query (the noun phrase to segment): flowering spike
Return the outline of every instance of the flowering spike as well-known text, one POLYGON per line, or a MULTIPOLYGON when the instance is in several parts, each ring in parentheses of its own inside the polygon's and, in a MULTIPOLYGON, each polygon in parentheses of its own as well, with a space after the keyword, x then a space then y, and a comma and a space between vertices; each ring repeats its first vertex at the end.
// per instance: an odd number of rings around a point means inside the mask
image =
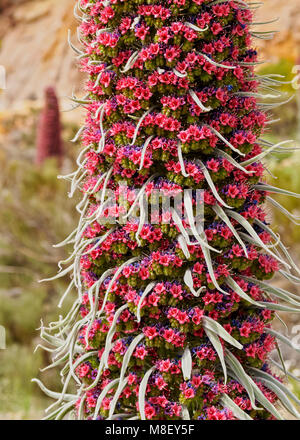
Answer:
POLYGON ((263 139, 264 127, 271 122, 265 112, 280 103, 261 105, 260 85, 277 86, 282 83, 273 76, 259 76, 253 70, 259 63, 251 38, 269 38, 269 34, 252 31, 254 5, 238 0, 151 0, 78 0, 75 11, 80 22, 79 41, 83 42, 84 55, 79 56, 82 69, 90 75, 84 100, 72 99, 78 104, 82 103, 87 111, 86 120, 76 137, 82 139, 83 148, 77 161, 79 170, 66 177, 72 180, 70 196, 78 185, 85 196, 76 209, 81 213, 78 228, 64 242, 74 244, 74 254, 60 263, 61 275, 72 269, 72 282, 79 292, 76 302, 66 317, 41 330, 43 338, 54 346, 52 366, 65 362, 61 373, 64 385, 62 394, 52 394, 57 399, 48 418, 61 418, 71 411, 78 419, 178 420, 283 419, 275 406, 278 399, 295 417, 300 416, 287 397, 294 398, 272 370, 268 355, 278 344, 290 341, 270 328, 277 310, 300 312, 296 295, 266 283, 276 271, 297 284, 299 271, 280 239, 268 226, 263 205, 267 198, 293 220, 300 221, 266 194, 275 193, 298 197, 299 195, 265 184, 262 160, 271 152, 282 151, 284 143, 271 144, 263 139), (79 384, 76 403, 66 390, 72 378, 79 384), (71 265, 64 271, 61 266, 66 263, 71 265))
POLYGON ((40 116, 37 137, 37 149, 36 164, 41 165, 47 158, 54 157, 58 159, 58 163, 61 164, 63 152, 62 147, 61 131, 59 109, 58 101, 54 87, 47 87, 45 90, 45 105, 40 116))

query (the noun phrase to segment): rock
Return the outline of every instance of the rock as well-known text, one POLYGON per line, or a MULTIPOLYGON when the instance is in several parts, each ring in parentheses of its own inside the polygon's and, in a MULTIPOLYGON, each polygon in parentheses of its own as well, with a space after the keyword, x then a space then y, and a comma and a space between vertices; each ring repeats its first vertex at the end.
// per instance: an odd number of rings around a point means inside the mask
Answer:
POLYGON ((299 50, 300 40, 300 29, 299 25, 300 17, 300 2, 296 0, 284 1, 286 0, 264 0, 264 4, 255 12, 255 22, 264 22, 278 18, 277 22, 264 25, 257 25, 252 28, 257 31, 270 30, 277 30, 273 40, 266 40, 254 39, 257 46, 263 50, 265 59, 275 62, 282 58, 289 58, 294 61, 298 60, 300 54, 299 50))
MULTIPOLYGON (((69 28, 74 35, 78 24, 73 16, 74 0, 37 0, 19 2, 14 6, 6 8, 0 18, 0 30, 10 22, 9 32, 3 32, 0 53, 0 65, 5 66, 7 79, 7 87, 0 97, 0 110, 7 108, 11 109, 18 108, 25 100, 41 100, 45 87, 55 85, 60 98, 72 95, 73 87, 76 94, 81 89, 82 76, 79 72, 74 59, 75 55, 68 45, 67 38, 69 28)), ((62 107, 70 108, 71 104, 66 98, 62 103, 62 107)), ((76 42, 76 35, 72 41, 76 42)))

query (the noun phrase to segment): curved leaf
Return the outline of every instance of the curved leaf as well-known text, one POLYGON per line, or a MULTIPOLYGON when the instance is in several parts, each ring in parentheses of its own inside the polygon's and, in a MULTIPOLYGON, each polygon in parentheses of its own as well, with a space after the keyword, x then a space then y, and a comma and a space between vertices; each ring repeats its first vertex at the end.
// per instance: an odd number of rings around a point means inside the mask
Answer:
POLYGON ((252 299, 249 295, 244 292, 241 288, 231 277, 227 277, 225 281, 226 284, 237 294, 246 301, 260 308, 266 308, 266 306, 252 299))
POLYGON ((238 233, 232 224, 230 220, 222 208, 218 205, 214 205, 212 208, 214 211, 218 216, 229 228, 243 249, 246 257, 248 257, 248 252, 246 246, 242 240, 238 233))
POLYGON ((181 414, 182 420, 190 420, 190 415, 187 407, 183 405, 182 408, 181 414))
POLYGON ((103 400, 106 396, 108 392, 109 391, 115 386, 118 384, 119 380, 120 379, 116 379, 112 381, 107 385, 105 387, 100 394, 97 400, 95 409, 93 419, 96 420, 103 400))
MULTIPOLYGON (((246 373, 241 365, 234 355, 231 353, 226 349, 227 356, 226 358, 241 374, 244 380, 246 379, 247 383, 251 386, 252 391, 257 401, 263 405, 265 409, 271 413, 275 418, 280 420, 284 420, 284 419, 271 402, 267 399, 259 388, 250 376, 246 374, 246 373)), ((254 408, 252 401, 251 401, 253 408, 254 408)))
POLYGON ((188 380, 190 380, 191 376, 192 368, 192 358, 190 350, 188 347, 186 347, 183 354, 181 361, 182 369, 183 376, 185 381, 188 380))
POLYGON ((190 89, 189 92, 189 93, 191 97, 202 111, 204 112, 208 112, 212 110, 212 108, 210 107, 205 107, 200 100, 197 95, 194 91, 190 89))
POLYGON ((202 319, 203 326, 205 330, 207 330, 206 329, 215 333, 225 341, 237 348, 239 349, 243 349, 243 345, 241 344, 226 331, 221 324, 211 318, 207 316, 203 316, 202 319))
POLYGON ((217 335, 206 327, 204 327, 204 330, 209 340, 217 353, 223 370, 224 376, 224 382, 226 385, 227 381, 227 370, 225 362, 223 348, 221 343, 217 335))
POLYGON ((138 398, 139 406, 139 410, 141 418, 141 420, 146 420, 145 411, 145 399, 146 391, 149 379, 151 375, 155 369, 156 368, 152 367, 146 373, 141 382, 139 389, 138 398))
POLYGON ((292 342, 292 341, 280 333, 272 329, 266 328, 265 327, 265 332, 273 336, 277 339, 281 341, 293 349, 297 352, 300 353, 300 348, 297 348, 292 342))
POLYGON ((140 313, 141 309, 141 306, 144 300, 147 296, 152 290, 155 287, 156 283, 154 282, 150 282, 152 283, 148 284, 146 288, 140 298, 139 301, 137 308, 137 322, 139 322, 141 321, 141 317, 140 313))
POLYGON ((119 382, 119 383, 118 387, 110 404, 108 419, 106 420, 111 420, 111 416, 112 417, 119 398, 121 394, 126 386, 128 382, 128 377, 122 381, 122 383, 119 382))
POLYGON ((239 407, 228 395, 224 394, 223 394, 220 400, 221 404, 225 407, 231 410, 235 417, 239 420, 253 420, 250 416, 239 407))

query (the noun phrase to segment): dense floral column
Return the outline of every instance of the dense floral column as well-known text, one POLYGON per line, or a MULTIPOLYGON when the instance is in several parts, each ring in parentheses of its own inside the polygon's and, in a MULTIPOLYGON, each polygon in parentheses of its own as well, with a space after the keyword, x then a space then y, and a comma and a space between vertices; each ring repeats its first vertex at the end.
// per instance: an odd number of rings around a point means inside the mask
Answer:
MULTIPOLYGON (((269 194, 283 191, 265 184, 263 158, 271 151, 281 151, 282 146, 269 144, 262 136, 271 118, 267 111, 272 107, 261 93, 279 84, 272 75, 260 77, 253 71, 258 59, 252 40, 262 35, 254 32, 251 6, 242 1, 172 0, 126 0, 96 1, 80 0, 76 9, 83 52, 72 45, 89 77, 85 99, 74 101, 85 106, 87 113, 85 125, 80 131, 83 148, 78 160, 79 170, 66 178, 72 179, 72 192, 78 185, 83 194, 78 228, 63 242, 74 244, 73 263, 58 276, 73 271, 70 289, 75 286, 79 296, 69 314, 47 328, 42 327, 42 337, 53 345, 53 365, 61 364, 64 386, 62 394, 53 393, 40 384, 47 393, 58 399, 50 409, 48 418, 61 418, 70 411, 79 419, 213 420, 218 419, 283 419, 276 403, 278 398, 289 411, 298 416, 289 399, 292 395, 272 370, 267 355, 277 346, 277 341, 290 342, 269 327, 277 310, 300 311, 297 296, 266 283, 277 272, 297 283, 299 271, 281 241, 269 228, 263 203, 267 199, 281 209, 269 194), (144 213, 158 193, 161 199, 181 195, 185 215, 180 216, 172 205, 166 212, 159 209, 147 217, 144 213), (196 205, 201 203, 204 213, 204 229, 196 226, 196 205), (66 394, 71 378, 78 384, 78 395, 66 394), (115 197, 115 203, 107 194, 108 189, 115 197), (202 200, 197 200, 197 190, 201 190, 202 200)), ((277 363, 277 372, 284 367, 277 363)))

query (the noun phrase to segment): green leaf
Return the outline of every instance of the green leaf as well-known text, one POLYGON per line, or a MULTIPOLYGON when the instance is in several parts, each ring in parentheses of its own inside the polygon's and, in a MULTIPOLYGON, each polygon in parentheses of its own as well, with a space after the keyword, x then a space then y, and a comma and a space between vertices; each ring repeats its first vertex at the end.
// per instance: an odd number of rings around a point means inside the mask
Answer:
POLYGON ((93 418, 95 420, 97 419, 99 411, 100 410, 103 399, 105 398, 108 392, 109 391, 115 386, 119 383, 119 378, 112 381, 104 387, 97 400, 93 418))
POLYGON ((295 350, 296 352, 300 353, 300 348, 298 348, 287 338, 278 332, 272 329, 266 328, 265 327, 265 332, 273 336, 295 350))
POLYGON ((147 296, 152 290, 155 287, 156 283, 154 282, 150 282, 152 283, 148 284, 146 288, 140 298, 137 308, 137 322, 140 322, 141 320, 141 316, 140 314, 141 310, 141 306, 144 300, 147 296))
POLYGON ((182 407, 182 411, 181 414, 182 420, 190 420, 190 415, 187 407, 183 405, 182 407))
POLYGON ((139 406, 139 410, 141 418, 141 420, 146 420, 145 411, 145 399, 146 391, 149 379, 151 375, 155 369, 156 368, 152 367, 146 373, 141 382, 139 389, 138 398, 139 406))
POLYGON ((227 381, 227 370, 225 362, 223 348, 221 343, 217 335, 213 332, 207 328, 204 327, 204 330, 209 340, 213 346, 218 355, 223 371, 224 375, 224 382, 226 385, 227 381))
POLYGON ((183 354, 181 361, 182 371, 185 382, 187 380, 190 380, 192 371, 192 358, 190 350, 188 347, 186 347, 183 354))
MULTIPOLYGON (((227 362, 229 361, 231 366, 234 366, 239 373, 241 375, 242 379, 246 381, 248 387, 251 387, 252 390, 251 395, 255 394, 254 395, 257 401, 263 405, 265 409, 271 413, 275 418, 280 420, 284 420, 284 419, 271 402, 267 399, 259 388, 250 376, 246 373, 241 365, 234 355, 227 350, 226 349, 227 357, 226 356, 227 362)), ((253 405, 252 401, 250 398, 253 408, 256 409, 253 405)))
POLYGON ((216 205, 211 208, 214 210, 214 211, 218 216, 229 228, 243 249, 246 256, 247 258, 248 256, 248 252, 246 246, 242 240, 238 233, 232 224, 230 220, 224 211, 219 205, 216 205))
POLYGON ((258 378, 258 376, 263 378, 274 384, 276 387, 280 388, 282 392, 286 395, 287 395, 299 405, 300 405, 300 401, 295 394, 290 391, 288 387, 287 387, 281 382, 268 373, 266 372, 253 367, 251 367, 249 371, 253 371, 258 378))
POLYGON ((220 400, 220 403, 225 407, 231 410, 235 417, 240 420, 253 420, 250 416, 239 407, 228 395, 224 394, 223 394, 220 400))
POLYGON ((115 410, 115 408, 121 394, 126 386, 128 382, 128 377, 124 379, 123 379, 121 384, 120 380, 119 383, 118 387, 110 404, 108 419, 106 420, 111 420, 111 416, 112 417, 115 410))
POLYGON ((219 193, 216 188, 207 169, 201 160, 197 159, 196 162, 200 164, 201 168, 201 170, 214 196, 219 203, 225 207, 229 208, 229 209, 233 207, 231 207, 225 203, 221 197, 220 197, 219 193))
POLYGON ((248 302, 260 308, 264 308, 267 306, 262 305, 254 300, 247 294, 241 289, 241 288, 231 277, 227 277, 225 281, 226 284, 236 293, 242 298, 248 302))
POLYGON ((218 322, 207 316, 203 316, 202 321, 203 329, 211 331, 215 333, 224 340, 235 347, 241 350, 243 349, 243 345, 241 344, 226 331, 218 322))
POLYGON ((191 97, 202 111, 204 112, 208 112, 212 110, 212 108, 210 107, 205 107, 200 100, 197 95, 194 91, 190 89, 189 92, 189 93, 191 97))

